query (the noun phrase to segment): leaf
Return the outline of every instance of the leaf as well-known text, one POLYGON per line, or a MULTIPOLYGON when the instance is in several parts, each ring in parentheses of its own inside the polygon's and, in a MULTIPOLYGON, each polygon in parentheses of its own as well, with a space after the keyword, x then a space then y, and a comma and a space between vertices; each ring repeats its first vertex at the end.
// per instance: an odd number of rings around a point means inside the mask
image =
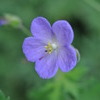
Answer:
POLYGON ((9 97, 5 97, 4 93, 0 90, 0 100, 10 100, 10 98, 9 97))
POLYGON ((79 65, 77 66, 75 67, 77 68, 75 68, 71 71, 66 74, 66 77, 70 78, 70 79, 78 81, 79 80, 83 77, 83 74, 84 76, 87 72, 89 70, 85 67, 87 66, 79 65))
POLYGON ((100 81, 95 81, 93 85, 93 82, 89 84, 90 85, 83 88, 85 89, 81 91, 80 95, 78 100, 81 100, 79 99, 84 100, 100 100, 100 81), (91 84, 92 84, 92 85, 91 86, 91 84))

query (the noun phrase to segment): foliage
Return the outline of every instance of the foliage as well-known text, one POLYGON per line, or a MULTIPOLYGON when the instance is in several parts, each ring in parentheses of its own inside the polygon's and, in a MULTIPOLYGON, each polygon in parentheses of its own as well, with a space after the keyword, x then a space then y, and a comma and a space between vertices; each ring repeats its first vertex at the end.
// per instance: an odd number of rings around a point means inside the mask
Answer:
POLYGON ((82 66, 78 66, 78 69, 72 70, 74 71, 67 73, 69 74, 63 74, 63 73, 59 71, 60 72, 56 75, 55 79, 50 82, 46 84, 41 88, 36 89, 32 89, 29 94, 30 100, 37 99, 35 100, 40 100, 42 97, 44 100, 48 99, 49 100, 61 100, 63 97, 63 100, 69 99, 73 100, 71 99, 76 99, 74 100, 78 99, 79 95, 79 91, 80 85, 79 87, 80 82, 78 82, 81 77, 85 74, 86 70, 87 69, 81 68, 80 67, 82 66))
POLYGON ((0 92, 0 100, 10 100, 10 98, 9 97, 5 97, 4 93, 1 91, 0 92))
MULTIPOLYGON (((10 25, 0 26, 0 89, 4 91, 5 91, 6 95, 10 96, 10 100, 41 100, 39 99, 48 100, 100 100, 100 71, 99 73, 100 67, 100 52, 99 54, 100 48, 100 8, 100 4, 99 0, 0 0, 0 19, 5 18, 9 21, 8 14, 9 14, 11 19, 12 15, 15 19, 16 18, 21 20, 11 20, 11 24, 10 25), (52 23, 57 20, 60 19, 68 20, 71 24, 74 30, 75 35, 75 39, 73 43, 74 46, 79 50, 81 59, 80 60, 75 69, 67 73, 62 73, 64 72, 59 71, 55 77, 49 80, 44 80, 38 77, 38 76, 34 69, 34 64, 27 61, 24 56, 22 52, 22 44, 25 37, 27 37, 26 34, 30 34, 29 30, 30 24, 33 18, 39 16, 43 16, 45 17, 52 23), (17 27, 21 25, 23 25, 23 27, 17 27)), ((1 91, 0 93, 0 100, 9 100, 1 91)))

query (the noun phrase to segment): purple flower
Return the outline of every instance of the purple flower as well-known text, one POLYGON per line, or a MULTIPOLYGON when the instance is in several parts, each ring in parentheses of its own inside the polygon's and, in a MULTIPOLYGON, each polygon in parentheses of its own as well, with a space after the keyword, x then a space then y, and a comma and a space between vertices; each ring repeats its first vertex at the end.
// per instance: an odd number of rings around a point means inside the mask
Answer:
POLYGON ((51 26, 50 23, 45 18, 41 17, 36 17, 32 22, 31 27, 31 31, 33 36, 29 37, 25 39, 22 47, 23 49, 23 51, 28 61, 35 62, 36 62, 35 67, 35 69, 39 76, 42 78, 48 79, 54 76, 59 68, 64 72, 67 72, 74 68, 77 62, 76 50, 75 49, 71 44, 73 40, 74 36, 72 28, 68 22, 64 20, 59 20, 54 23, 51 28, 51 26))
POLYGON ((0 26, 7 24, 7 21, 3 19, 0 19, 0 26))

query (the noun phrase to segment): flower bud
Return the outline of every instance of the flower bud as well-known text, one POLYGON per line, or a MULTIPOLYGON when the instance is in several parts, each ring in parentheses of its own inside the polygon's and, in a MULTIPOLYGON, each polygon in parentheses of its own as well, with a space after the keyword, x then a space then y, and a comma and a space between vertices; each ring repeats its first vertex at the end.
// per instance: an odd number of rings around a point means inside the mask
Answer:
POLYGON ((4 16, 9 25, 10 25, 15 28, 19 28, 22 24, 22 22, 20 18, 14 15, 9 14, 5 14, 4 16))

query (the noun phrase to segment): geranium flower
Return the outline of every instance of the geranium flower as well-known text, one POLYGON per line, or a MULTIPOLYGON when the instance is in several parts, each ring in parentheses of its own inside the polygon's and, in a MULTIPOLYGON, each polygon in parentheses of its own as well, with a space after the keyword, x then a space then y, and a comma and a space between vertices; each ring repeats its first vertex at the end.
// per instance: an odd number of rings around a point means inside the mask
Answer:
POLYGON ((54 76, 59 68, 64 72, 67 72, 73 69, 75 66, 77 62, 76 50, 75 49, 71 44, 73 40, 74 36, 72 28, 68 22, 64 20, 59 20, 54 23, 51 28, 51 26, 50 23, 45 18, 41 17, 36 17, 32 22, 31 26, 31 30, 32 36, 27 38, 24 40, 22 48, 23 48, 23 51, 28 61, 32 62, 36 62, 35 65, 35 69, 39 76, 42 78, 48 79, 54 76))
POLYGON ((7 21, 3 19, 0 19, 0 26, 7 24, 7 21))

